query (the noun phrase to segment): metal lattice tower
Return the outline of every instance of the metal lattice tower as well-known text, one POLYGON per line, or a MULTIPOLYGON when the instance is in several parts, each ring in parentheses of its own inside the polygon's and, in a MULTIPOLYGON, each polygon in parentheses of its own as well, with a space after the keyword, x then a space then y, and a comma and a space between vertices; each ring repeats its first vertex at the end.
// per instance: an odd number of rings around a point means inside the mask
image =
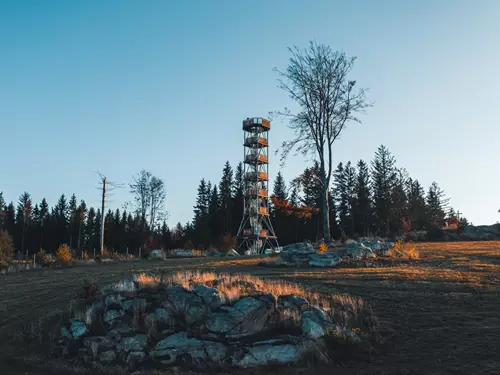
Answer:
POLYGON ((237 235, 239 242, 238 250, 253 254, 262 254, 267 247, 273 249, 279 246, 270 218, 269 201, 269 155, 268 150, 269 148, 268 135, 270 128, 270 121, 262 118, 248 118, 243 121, 244 141, 244 176, 245 182, 243 216, 237 235))

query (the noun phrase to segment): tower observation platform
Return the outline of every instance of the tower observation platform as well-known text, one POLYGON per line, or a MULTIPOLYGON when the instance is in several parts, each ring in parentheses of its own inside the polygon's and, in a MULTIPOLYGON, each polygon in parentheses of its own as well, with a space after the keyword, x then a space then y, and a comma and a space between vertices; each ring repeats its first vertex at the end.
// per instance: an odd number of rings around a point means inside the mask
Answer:
POLYGON ((243 141, 244 150, 244 203, 242 220, 237 234, 238 242, 238 251, 253 254, 262 254, 267 247, 273 249, 279 246, 270 218, 269 203, 269 147, 268 136, 271 125, 269 120, 258 117, 243 120, 244 142, 243 141))

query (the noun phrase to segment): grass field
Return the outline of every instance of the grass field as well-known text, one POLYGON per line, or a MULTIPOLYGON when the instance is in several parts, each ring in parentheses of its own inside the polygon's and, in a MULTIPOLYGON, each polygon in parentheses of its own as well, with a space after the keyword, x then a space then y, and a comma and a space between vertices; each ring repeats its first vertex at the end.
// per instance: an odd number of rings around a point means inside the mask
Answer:
MULTIPOLYGON (((345 292, 361 297, 370 304, 381 322, 384 342, 369 353, 361 353, 327 367, 318 367, 313 371, 317 374, 500 374, 500 242, 419 243, 420 260, 401 263, 386 263, 377 267, 352 267, 332 269, 298 269, 259 267, 260 258, 240 258, 170 259, 164 262, 123 263, 80 266, 73 268, 0 275, 0 374, 65 374, 64 368, 55 365, 26 345, 19 337, 25 324, 44 316, 68 309, 70 301, 86 279, 103 284, 130 277, 131 272, 163 269, 164 273, 193 269, 219 272, 246 273, 269 279, 279 278, 297 282, 316 291, 345 292)), ((305 366, 274 370, 281 374, 311 374, 311 368, 305 366)))

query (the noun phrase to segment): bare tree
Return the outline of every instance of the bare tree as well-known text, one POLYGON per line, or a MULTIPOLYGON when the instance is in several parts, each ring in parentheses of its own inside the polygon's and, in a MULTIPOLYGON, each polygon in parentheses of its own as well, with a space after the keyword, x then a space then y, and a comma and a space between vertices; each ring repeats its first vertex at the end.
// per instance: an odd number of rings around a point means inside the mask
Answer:
POLYGON ((349 122, 361 122, 355 115, 372 105, 366 102, 365 89, 360 89, 355 92, 356 82, 348 79, 348 75, 353 67, 356 57, 347 57, 345 53, 332 50, 329 46, 321 45, 311 42, 309 48, 301 52, 297 47, 289 48, 291 55, 287 69, 284 71, 273 69, 279 74, 278 87, 288 93, 291 99, 298 103, 299 109, 295 114, 286 108, 282 111, 271 112, 271 117, 280 117, 288 120, 288 125, 295 133, 293 140, 283 142, 281 150, 281 158, 282 164, 293 149, 305 156, 312 155, 319 161, 321 175, 323 223, 323 234, 326 241, 330 240, 329 206, 328 199, 329 189, 332 171, 333 158, 332 145, 339 137, 349 122))
POLYGON ((133 181, 130 185, 131 193, 134 195, 133 204, 139 213, 144 227, 149 224, 152 230, 159 220, 163 218, 166 213, 164 209, 166 196, 165 188, 165 184, 163 180, 153 175, 147 171, 143 170, 133 177, 133 181))
POLYGON ((151 202, 150 195, 150 188, 149 186, 151 177, 151 173, 142 169, 138 174, 133 177, 133 181, 130 185, 130 191, 134 197, 134 205, 141 218, 142 224, 145 225, 151 202))
POLYGON ((149 182, 150 209, 150 223, 151 227, 154 227, 158 221, 162 219, 165 213, 164 208, 166 196, 165 187, 164 181, 156 176, 152 176, 149 182))

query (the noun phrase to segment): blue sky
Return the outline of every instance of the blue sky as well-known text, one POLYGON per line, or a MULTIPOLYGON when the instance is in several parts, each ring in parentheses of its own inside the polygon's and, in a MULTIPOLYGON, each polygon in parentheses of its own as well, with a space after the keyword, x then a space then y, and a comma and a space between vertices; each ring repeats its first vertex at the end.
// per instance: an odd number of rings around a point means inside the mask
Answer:
MULTIPOLYGON (((133 174, 144 168, 166 180, 169 224, 191 220, 197 186, 201 177, 218 182, 226 159, 234 166, 242 157, 241 119, 251 116, 266 116, 269 111, 293 104, 277 87, 273 67, 286 68, 289 45, 305 47, 311 38, 358 57, 352 76, 361 86, 369 88, 369 99, 376 103, 362 119, 363 123, 350 126, 335 147, 336 162, 361 159, 370 160, 379 144, 384 143, 405 168, 426 187, 435 179, 451 199, 451 203, 475 224, 496 222, 500 217, 500 153, 499 96, 500 78, 500 2, 494 0, 468 1, 307 1, 284 0, 262 1, 111 1, 5 1, 0 2, 0 134, 2 145, 0 188, 7 200, 16 200, 25 189, 37 203, 45 196, 52 206, 61 193, 76 195, 95 207, 99 205, 98 176, 92 171, 101 170, 112 181, 128 183, 133 174)), ((275 122, 269 138, 273 149, 291 136, 284 123, 275 122)), ((297 157, 290 159, 282 172, 288 182, 309 163, 297 157)), ((127 189, 115 190, 109 206, 117 208, 130 197, 127 189)), ((276 156, 270 170, 274 177, 279 168, 276 156)))

